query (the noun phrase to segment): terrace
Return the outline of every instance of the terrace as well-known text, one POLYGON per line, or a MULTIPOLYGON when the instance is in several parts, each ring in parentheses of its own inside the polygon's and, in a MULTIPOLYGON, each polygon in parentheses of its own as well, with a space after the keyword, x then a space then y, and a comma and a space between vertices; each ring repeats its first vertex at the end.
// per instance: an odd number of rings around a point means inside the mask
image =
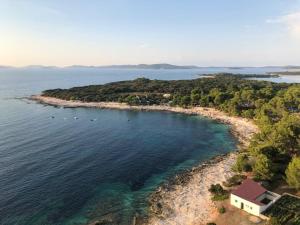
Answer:
POLYGON ((261 206, 266 208, 268 207, 273 203, 275 203, 280 197, 280 195, 269 191, 266 191, 265 193, 259 196, 259 197, 255 200, 263 205, 261 206))

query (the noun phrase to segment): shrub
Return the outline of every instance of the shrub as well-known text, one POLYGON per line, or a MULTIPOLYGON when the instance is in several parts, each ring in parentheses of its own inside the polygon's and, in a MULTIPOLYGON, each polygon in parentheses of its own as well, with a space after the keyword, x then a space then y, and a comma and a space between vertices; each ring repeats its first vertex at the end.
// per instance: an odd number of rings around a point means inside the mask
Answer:
POLYGON ((221 206, 218 210, 220 214, 224 214, 226 212, 226 208, 223 206, 221 206))
POLYGON ((223 187, 219 184, 212 184, 210 188, 209 189, 210 192, 214 194, 218 193, 222 193, 224 191, 223 187))
POLYGON ((210 193, 213 195, 212 200, 215 201, 221 201, 226 199, 229 198, 229 194, 227 190, 224 190, 222 186, 219 184, 212 184, 210 188, 209 189, 210 193))
POLYGON ((239 185, 241 184, 243 180, 247 178, 245 175, 236 174, 236 175, 231 176, 233 177, 228 178, 226 182, 224 182, 224 186, 229 187, 230 187, 234 186, 239 185))
POLYGON ((271 217, 267 224, 268 225, 282 225, 279 220, 279 219, 275 217, 271 217))
POLYGON ((239 154, 236 161, 235 165, 233 166, 233 170, 237 172, 244 172, 242 171, 248 172, 252 170, 252 168, 249 162, 249 160, 248 155, 244 154, 239 154))
POLYGON ((216 223, 212 222, 210 222, 205 225, 216 225, 216 223))

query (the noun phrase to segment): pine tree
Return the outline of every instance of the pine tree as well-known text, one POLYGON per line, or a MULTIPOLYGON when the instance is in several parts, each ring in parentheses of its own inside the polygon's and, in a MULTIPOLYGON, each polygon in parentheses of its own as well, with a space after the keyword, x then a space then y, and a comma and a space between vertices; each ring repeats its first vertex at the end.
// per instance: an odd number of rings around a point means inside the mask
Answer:
POLYGON ((300 190, 300 157, 294 157, 291 162, 290 162, 286 171, 287 183, 292 187, 298 190, 300 190))

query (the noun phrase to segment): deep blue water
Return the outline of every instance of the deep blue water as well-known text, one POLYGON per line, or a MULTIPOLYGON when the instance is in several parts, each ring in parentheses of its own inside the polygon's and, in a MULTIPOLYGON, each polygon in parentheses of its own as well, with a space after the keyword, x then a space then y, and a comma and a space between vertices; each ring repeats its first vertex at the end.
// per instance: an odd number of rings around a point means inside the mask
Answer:
POLYGON ((46 106, 18 98, 40 93, 43 89, 56 88, 64 88, 81 85, 96 84, 119 80, 125 80, 143 76, 160 79, 188 79, 197 77, 199 71, 189 70, 158 71, 142 70, 67 71, 63 70, 0 70, 0 225, 56 225, 85 224, 91 220, 99 218, 113 219, 115 224, 130 224, 133 216, 137 213, 143 214, 147 208, 147 196, 163 181, 178 172, 190 168, 200 162, 218 154, 230 151, 235 148, 235 140, 230 133, 228 126, 197 116, 190 116, 172 113, 107 110, 79 108, 74 109, 46 106))

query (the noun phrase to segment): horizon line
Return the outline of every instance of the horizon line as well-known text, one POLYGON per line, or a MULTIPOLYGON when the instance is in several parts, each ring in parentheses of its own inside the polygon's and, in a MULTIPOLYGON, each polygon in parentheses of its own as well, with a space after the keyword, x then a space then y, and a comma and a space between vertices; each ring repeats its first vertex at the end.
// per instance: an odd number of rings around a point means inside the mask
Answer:
POLYGON ((188 67, 209 68, 253 68, 274 67, 299 67, 300 69, 300 65, 267 65, 257 66, 259 65, 253 66, 242 65, 232 66, 223 66, 221 65, 217 66, 209 65, 211 66, 196 65, 192 65, 186 64, 188 65, 182 65, 166 63, 148 63, 150 64, 144 63, 141 63, 137 64, 119 64, 99 65, 92 65, 76 64, 60 66, 56 65, 51 65, 35 64, 31 64, 22 66, 6 65, 0 65, 0 68, 23 68, 34 67, 61 68, 61 69, 73 67, 99 67, 97 68, 106 67, 112 67, 139 66, 143 66, 166 65, 180 67, 188 67))

